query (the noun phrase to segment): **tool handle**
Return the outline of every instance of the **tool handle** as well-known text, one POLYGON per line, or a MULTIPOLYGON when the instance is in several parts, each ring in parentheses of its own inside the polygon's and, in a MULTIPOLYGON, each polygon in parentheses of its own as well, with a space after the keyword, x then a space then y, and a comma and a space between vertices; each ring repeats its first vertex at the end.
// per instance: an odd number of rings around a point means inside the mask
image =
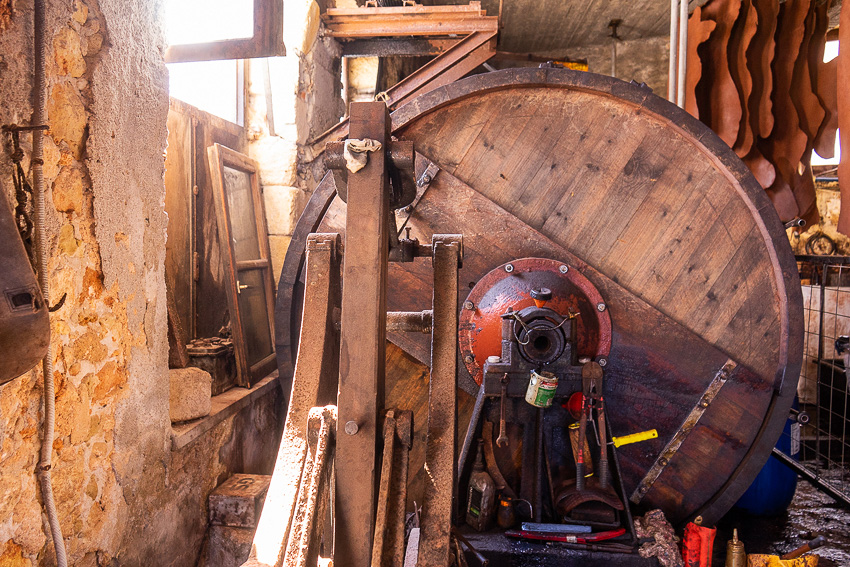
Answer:
MULTIPOLYGON (((610 481, 610 477, 609 462, 607 458, 601 458, 599 464, 599 485, 602 490, 607 490, 609 486, 610 481)), ((602 451, 606 450, 603 447, 602 451)))
POLYGON ((609 485, 610 476, 608 456, 606 421, 604 401, 600 395, 599 406, 597 412, 597 418, 599 426, 599 446, 600 450, 599 473, 599 482, 601 490, 607 490, 609 485))
POLYGON ((618 437, 616 436, 612 437, 613 444, 617 448, 628 444, 635 443, 657 438, 658 434, 656 429, 652 429, 650 430, 618 437))
POLYGON ((454 536, 462 543, 466 546, 466 547, 473 555, 478 561, 482 567, 488 567, 489 561, 486 557, 481 554, 478 550, 474 548, 467 538, 464 537, 461 533, 456 530, 456 528, 452 527, 451 531, 454 536))
POLYGON ((783 560, 790 560, 798 557, 823 545, 826 541, 825 536, 819 536, 800 547, 780 557, 783 560))
POLYGON ((583 491, 585 488, 585 466, 583 462, 576 462, 576 491, 583 491))

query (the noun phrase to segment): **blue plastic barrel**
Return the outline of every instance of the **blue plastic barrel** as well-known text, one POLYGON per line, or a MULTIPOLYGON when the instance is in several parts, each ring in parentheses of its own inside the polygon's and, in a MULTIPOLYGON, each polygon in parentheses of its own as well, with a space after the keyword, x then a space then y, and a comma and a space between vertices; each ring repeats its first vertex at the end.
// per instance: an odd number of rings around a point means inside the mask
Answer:
MULTIPOLYGON (((735 507, 755 516, 771 516, 785 512, 793 499, 796 489, 798 478, 797 474, 775 457, 771 455, 757 477, 735 505, 735 507)), ((794 459, 798 459, 798 454, 791 454, 791 429, 794 424, 790 419, 786 422, 783 432, 775 447, 794 459)), ((793 406, 796 410, 798 406, 796 398, 793 406)))

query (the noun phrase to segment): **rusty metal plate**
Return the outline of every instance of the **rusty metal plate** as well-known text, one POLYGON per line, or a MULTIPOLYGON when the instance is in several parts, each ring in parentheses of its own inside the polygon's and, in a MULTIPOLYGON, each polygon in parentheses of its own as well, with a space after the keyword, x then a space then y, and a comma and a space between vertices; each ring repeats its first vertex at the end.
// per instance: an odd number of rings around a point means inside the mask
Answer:
POLYGON ((580 314, 577 318, 577 348, 579 357, 599 358, 608 356, 611 348, 611 320, 603 298, 596 288, 585 276, 565 262, 542 258, 522 258, 498 266, 478 281, 467 297, 460 315, 459 334, 459 344, 463 360, 471 376, 479 386, 483 379, 483 365, 489 356, 499 356, 501 352, 501 316, 509 307, 517 311, 536 304, 529 293, 536 288, 549 288, 552 292, 552 298, 545 305, 564 316, 571 312, 580 314))

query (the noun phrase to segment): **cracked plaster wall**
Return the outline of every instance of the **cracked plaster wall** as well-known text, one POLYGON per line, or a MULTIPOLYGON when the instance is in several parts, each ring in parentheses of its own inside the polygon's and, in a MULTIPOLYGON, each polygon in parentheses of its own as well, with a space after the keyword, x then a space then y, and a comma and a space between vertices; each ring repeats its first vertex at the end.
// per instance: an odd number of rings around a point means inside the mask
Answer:
MULTIPOLYGON (((208 434, 180 451, 172 452, 169 416, 164 261, 167 219, 164 209, 164 158, 168 101, 167 73, 162 58, 161 0, 48 0, 47 88, 49 133, 44 134, 48 220, 50 304, 66 295, 65 303, 51 318, 56 384, 56 430, 53 471, 54 491, 71 565, 195 565, 206 527, 206 495, 232 472, 268 472, 273 462, 274 432, 278 429, 280 396, 276 394, 214 427, 208 434)), ((34 469, 40 444, 42 382, 39 370, 34 370, 0 387, 0 567, 27 567, 56 564, 41 509, 34 469)), ((32 3, 25 0, 0 0, 0 124, 29 124, 31 117, 32 3)), ((9 155, 5 139, 0 158, 0 187, 12 197, 9 155)), ((29 172, 29 155, 22 164, 29 172)))

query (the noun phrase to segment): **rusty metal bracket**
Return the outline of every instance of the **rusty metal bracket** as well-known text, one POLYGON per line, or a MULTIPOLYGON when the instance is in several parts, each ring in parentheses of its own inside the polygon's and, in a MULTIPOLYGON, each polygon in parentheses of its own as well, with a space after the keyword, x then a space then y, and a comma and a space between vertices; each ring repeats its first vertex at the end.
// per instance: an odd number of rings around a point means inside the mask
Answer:
POLYGON ((311 341, 303 341, 298 353, 286 421, 268 494, 254 538, 249 561, 251 565, 280 565, 297 511, 299 484, 308 452, 308 417, 322 391, 335 389, 338 373, 337 366, 338 358, 334 346, 335 336, 332 321, 336 299, 335 293, 339 285, 339 259, 337 253, 340 241, 339 234, 310 234, 307 241, 306 278, 304 307, 309 316, 303 318, 301 335, 313 337, 311 341))
POLYGON ((308 422, 308 450, 300 483, 296 513, 288 541, 285 558, 283 563, 284 567, 304 567, 317 564, 322 536, 322 529, 331 487, 330 479, 333 447, 333 436, 336 429, 337 415, 337 407, 329 406, 312 408, 309 413, 308 422))
POLYGON ((463 252, 461 235, 438 235, 433 235, 433 326, 431 346, 431 364, 427 442, 425 459, 426 487, 421 519, 421 530, 418 559, 418 567, 444 567, 449 564, 451 553, 451 516, 456 476, 455 455, 456 451, 457 405, 456 395, 457 379, 458 272, 463 252))
POLYGON ((432 330, 432 310, 422 310, 424 311, 402 312, 398 312, 392 311, 387 313, 387 332, 409 332, 430 333, 432 330))
POLYGON ((670 440, 630 497, 633 503, 638 504, 648 492, 654 483, 662 473, 678 450, 696 426, 703 415, 738 364, 730 358, 715 375, 698 402, 687 416, 683 424, 670 440))
POLYGON ((401 223, 398 232, 399 236, 404 230, 416 207, 419 203, 430 186, 431 183, 441 169, 435 162, 428 160, 424 160, 427 164, 426 168, 417 179, 416 184, 416 194, 412 202, 408 205, 395 211, 397 222, 401 223))
POLYGON ((404 562, 404 520, 407 492, 409 453, 412 441, 412 426, 413 414, 409 411, 390 410, 386 413, 384 425, 384 450, 381 474, 381 486, 378 500, 371 567, 402 567, 404 562))

